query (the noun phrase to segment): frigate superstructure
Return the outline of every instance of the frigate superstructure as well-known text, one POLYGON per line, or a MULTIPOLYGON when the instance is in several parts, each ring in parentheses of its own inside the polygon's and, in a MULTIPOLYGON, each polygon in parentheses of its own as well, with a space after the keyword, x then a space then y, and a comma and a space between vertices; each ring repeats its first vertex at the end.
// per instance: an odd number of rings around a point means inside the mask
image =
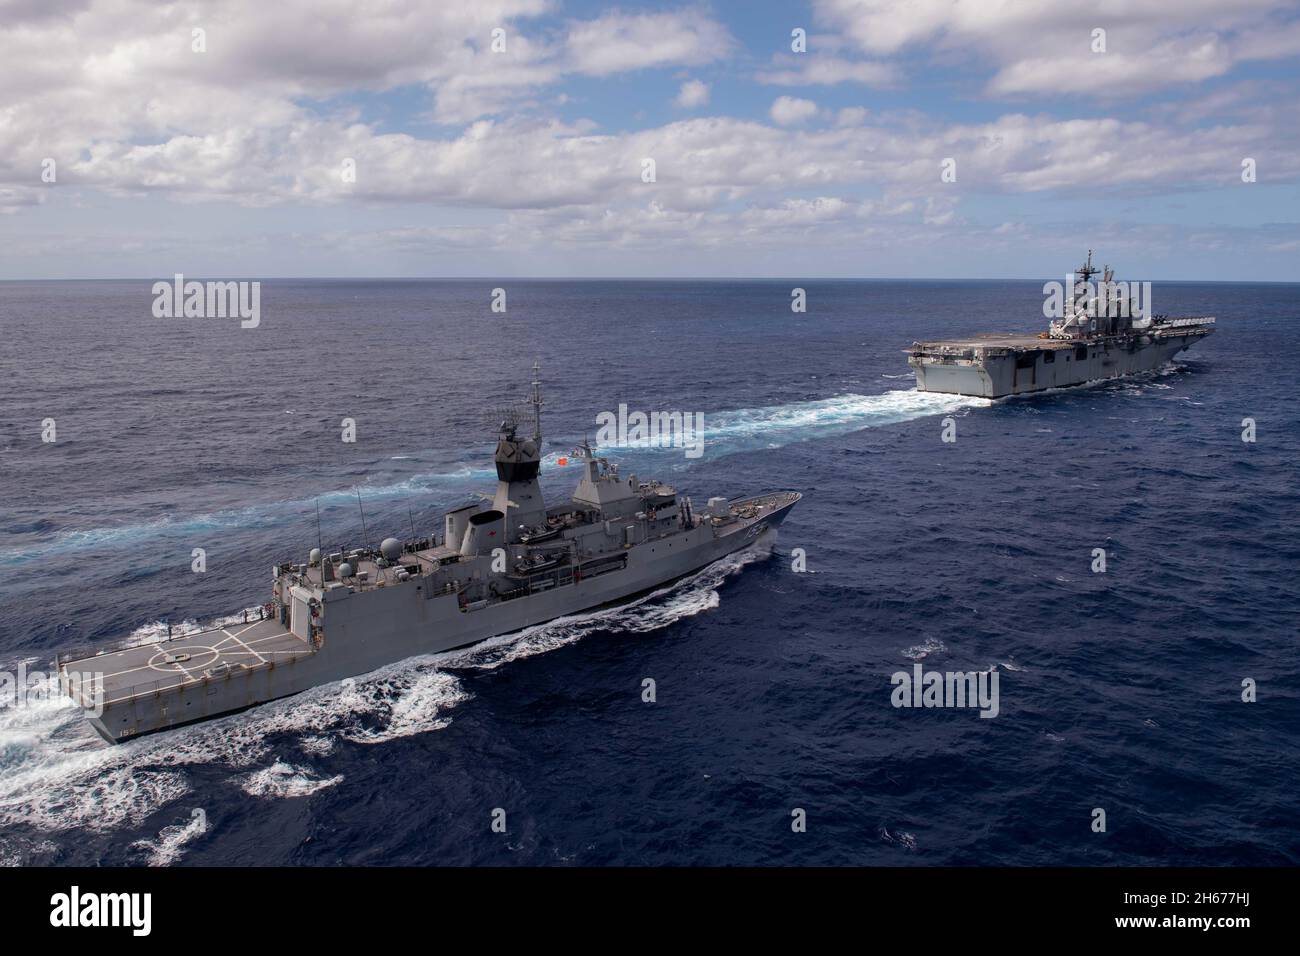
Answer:
POLYGON ((1116 283, 1111 268, 1095 269, 1090 249, 1087 260, 1072 276, 1069 294, 1062 297, 1061 318, 1050 322, 1048 331, 1035 335, 991 333, 961 340, 916 342, 907 350, 908 362, 914 371, 918 390, 992 398, 1082 384, 1152 370, 1167 364, 1180 352, 1214 331, 1214 317, 1151 315, 1149 296, 1145 305, 1134 303, 1128 283, 1116 283), (1104 279, 1094 286, 1091 280, 1100 273, 1104 279))
POLYGON ((62 690, 82 706, 97 732, 112 742, 223 715, 372 670, 414 656, 458 648, 570 614, 634 597, 694 572, 737 550, 764 543, 802 496, 783 490, 731 500, 713 496, 700 511, 671 485, 620 475, 618 466, 585 443, 573 459, 581 474, 571 501, 547 507, 540 486, 542 451, 540 382, 533 381, 531 434, 513 411, 500 417, 495 455, 497 485, 494 497, 446 512, 440 535, 323 553, 313 548, 305 561, 274 565, 271 600, 242 621, 146 644, 64 653, 55 661, 62 690))

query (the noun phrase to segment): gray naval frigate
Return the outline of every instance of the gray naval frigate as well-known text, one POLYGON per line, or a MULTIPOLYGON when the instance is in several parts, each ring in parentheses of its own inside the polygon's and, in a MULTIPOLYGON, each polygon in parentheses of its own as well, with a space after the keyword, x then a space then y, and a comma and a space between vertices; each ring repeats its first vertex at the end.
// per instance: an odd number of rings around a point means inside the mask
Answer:
POLYGON ((146 644, 61 654, 55 662, 63 691, 83 707, 95 730, 112 742, 231 713, 419 655, 448 650, 648 592, 760 541, 765 544, 802 495, 782 490, 739 499, 710 498, 702 511, 666 483, 621 476, 617 465, 596 454, 585 440, 576 460, 582 474, 570 502, 547 507, 539 482, 542 448, 540 383, 533 381, 531 435, 513 412, 502 417, 494 459, 498 479, 495 497, 446 512, 441 536, 410 540, 385 539, 377 549, 364 547, 325 554, 313 548, 305 562, 275 565, 271 601, 243 621, 146 644))
POLYGON ((1060 319, 1049 323, 1049 330, 1037 335, 989 334, 963 340, 916 342, 907 350, 909 364, 914 370, 918 390, 992 398, 1082 384, 1152 370, 1167 364, 1180 352, 1214 331, 1214 317, 1149 315, 1149 298, 1146 308, 1133 305, 1107 266, 1101 283, 1094 287, 1090 280, 1098 274, 1089 249, 1087 261, 1076 272, 1060 319))

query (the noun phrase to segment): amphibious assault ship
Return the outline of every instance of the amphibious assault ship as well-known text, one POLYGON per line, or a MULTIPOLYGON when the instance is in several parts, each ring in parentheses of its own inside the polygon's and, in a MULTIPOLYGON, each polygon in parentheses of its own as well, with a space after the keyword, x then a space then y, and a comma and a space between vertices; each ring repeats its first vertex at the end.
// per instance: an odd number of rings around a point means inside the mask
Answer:
POLYGON ((527 434, 513 410, 501 418, 495 454, 497 485, 494 498, 446 512, 441 535, 409 540, 386 538, 379 547, 310 552, 305 561, 277 564, 272 570, 272 599, 244 621, 144 645, 61 654, 56 661, 62 689, 81 706, 98 733, 113 742, 238 711, 414 656, 448 650, 647 592, 769 537, 802 496, 783 490, 740 499, 710 498, 701 511, 669 484, 620 475, 618 465, 595 453, 585 440, 576 458, 581 475, 571 501, 547 507, 539 482, 542 448, 540 382, 532 382, 532 430, 527 434))
POLYGON ((1116 283, 1109 266, 1095 288, 1090 280, 1101 271, 1093 267, 1091 249, 1085 262, 1069 280, 1070 293, 1062 298, 1062 317, 1036 336, 1008 334, 988 334, 969 339, 913 343, 907 351, 909 365, 914 369, 918 390, 994 398, 1124 376, 1158 368, 1214 330, 1214 317, 1150 315, 1149 293, 1143 306, 1130 297, 1128 283, 1116 283))

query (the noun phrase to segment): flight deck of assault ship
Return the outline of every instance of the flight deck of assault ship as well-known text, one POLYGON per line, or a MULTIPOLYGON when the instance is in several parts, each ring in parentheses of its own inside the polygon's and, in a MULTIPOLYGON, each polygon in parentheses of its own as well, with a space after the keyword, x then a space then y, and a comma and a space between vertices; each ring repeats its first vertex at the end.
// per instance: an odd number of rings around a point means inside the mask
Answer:
POLYGON ((444 515, 442 539, 384 540, 379 547, 325 553, 313 548, 306 562, 274 566, 272 600, 246 621, 142 645, 58 655, 56 665, 64 692, 82 706, 96 731, 112 742, 237 711, 412 657, 456 648, 653 590, 756 542, 781 523, 802 495, 784 490, 740 499, 710 498, 702 513, 668 484, 621 477, 616 466, 584 444, 580 455, 581 477, 570 502, 546 507, 539 482, 542 444, 540 382, 532 382, 532 435, 522 435, 518 415, 507 413, 501 423, 495 457, 498 482, 494 500, 463 506, 444 515))
POLYGON ((1214 317, 1144 315, 1151 303, 1140 309, 1124 296, 1109 267, 1105 268, 1102 281, 1094 288, 1090 280, 1100 271, 1093 267, 1091 249, 1084 265, 1077 270, 1070 295, 1063 304, 1063 318, 1050 322, 1049 330, 1038 335, 988 334, 962 340, 915 342, 907 351, 909 364, 915 371, 917 390, 993 398, 1120 377, 1161 367, 1190 345, 1214 331, 1214 317))

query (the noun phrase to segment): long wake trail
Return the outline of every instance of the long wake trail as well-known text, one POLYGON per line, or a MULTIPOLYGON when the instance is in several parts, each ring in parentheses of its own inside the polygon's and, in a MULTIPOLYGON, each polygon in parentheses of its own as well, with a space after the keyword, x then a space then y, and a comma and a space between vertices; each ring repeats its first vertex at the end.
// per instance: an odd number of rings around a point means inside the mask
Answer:
MULTIPOLYGON (((989 404, 985 399, 920 392, 908 389, 872 395, 848 394, 806 402, 705 413, 705 454, 720 457, 767 448, 779 448, 801 441, 824 438, 989 404)), ((0 567, 12 567, 72 554, 107 553, 130 548, 142 541, 171 537, 192 537, 216 531, 278 526, 286 514, 300 515, 313 509, 317 501, 326 508, 336 504, 351 504, 357 488, 323 493, 317 497, 253 505, 239 509, 125 525, 61 531, 44 540, 0 550, 0 567)), ((397 483, 359 488, 366 501, 387 502, 435 494, 449 501, 466 494, 496 477, 492 469, 463 466, 451 470, 415 474, 397 483)), ((560 472, 559 453, 551 453, 543 460, 543 472, 560 472)), ((662 454, 666 451, 631 448, 619 450, 630 457, 662 454)))

